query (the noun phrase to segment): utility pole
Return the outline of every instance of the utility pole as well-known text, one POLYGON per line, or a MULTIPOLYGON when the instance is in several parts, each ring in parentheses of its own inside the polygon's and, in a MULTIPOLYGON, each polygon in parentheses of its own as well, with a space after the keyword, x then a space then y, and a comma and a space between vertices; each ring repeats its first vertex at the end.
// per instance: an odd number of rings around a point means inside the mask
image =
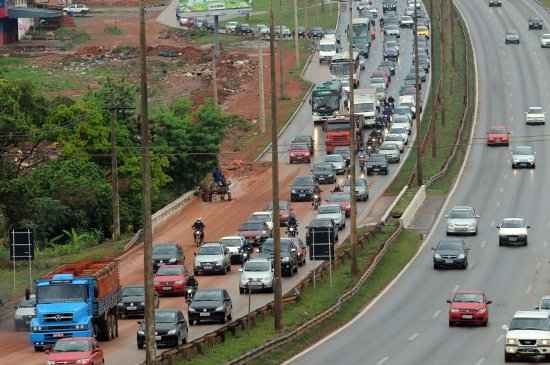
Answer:
POLYGON ((264 64, 263 60, 264 56, 263 51, 264 49, 260 47, 259 50, 259 108, 260 106, 259 117, 260 131, 265 134, 266 128, 265 104, 265 98, 264 75, 264 64))
POLYGON ((416 88, 415 97, 416 131, 416 149, 417 154, 416 169, 417 185, 420 187, 423 183, 422 158, 422 144, 420 132, 421 115, 420 88, 419 68, 418 55, 418 40, 417 31, 418 23, 417 0, 414 0, 414 43, 415 65, 416 82, 415 83, 416 88))
POLYGON ((450 37, 451 52, 453 71, 454 73, 456 66, 456 54, 454 44, 455 46, 455 24, 454 26, 455 21, 455 17, 454 10, 455 10, 453 0, 449 0, 449 17, 450 29, 450 33, 449 37, 450 37))
POLYGON ((279 96, 282 101, 286 98, 285 89, 285 85, 284 64, 284 45, 282 33, 282 29, 280 28, 281 32, 280 32, 278 44, 279 46, 279 62, 280 84, 279 82, 280 90, 280 95, 279 96))
POLYGON ((296 67, 298 68, 300 65, 300 61, 299 42, 299 38, 298 25, 299 27, 298 18, 298 11, 297 0, 293 0, 294 10, 294 33, 295 49, 296 67))
POLYGON ((152 228, 151 205, 151 171, 150 140, 150 133, 148 117, 147 65, 146 60, 146 55, 147 49, 146 45, 145 0, 139 0, 140 14, 140 76, 141 80, 140 93, 140 109, 142 140, 142 174, 143 196, 143 228, 144 250, 144 275, 145 297, 145 335, 146 357, 146 365, 155 365, 156 350, 155 331, 155 316, 154 295, 152 263, 152 228))
MULTIPOLYGON (((446 70, 445 56, 446 50, 446 46, 445 31, 442 26, 447 23, 444 17, 447 13, 444 9, 444 5, 440 2, 440 25, 439 29, 440 39, 440 77, 439 83, 440 83, 438 96, 440 97, 438 101, 441 106, 445 101, 445 88, 444 77, 446 70)), ((444 127, 446 121, 445 108, 444 106, 437 109, 441 111, 441 123, 444 127)), ((432 48, 433 46, 433 42, 431 42, 432 48)))
POLYGON ((118 172, 116 132, 117 116, 117 110, 112 108, 111 113, 111 158, 112 172, 111 170, 112 178, 112 217, 113 221, 112 236, 113 241, 117 241, 120 237, 120 216, 119 195, 118 172))
POLYGON ((218 107, 218 95, 217 74, 217 60, 218 56, 219 36, 218 34, 219 30, 219 19, 218 15, 214 15, 214 43, 212 59, 212 66, 213 64, 212 72, 213 88, 214 104, 218 107))
POLYGON ((355 187, 356 181, 356 152, 357 148, 355 119, 354 112, 354 103, 353 64, 353 52, 352 37, 353 33, 352 26, 353 1, 349 1, 349 18, 348 31, 349 65, 349 114, 351 129, 351 175, 350 188, 351 210, 351 224, 350 233, 352 253, 351 262, 351 272, 354 277, 358 274, 357 259, 357 233, 356 229, 357 225, 357 208, 355 187))
POLYGON ((306 33, 306 37, 307 37, 308 21, 308 6, 309 0, 304 0, 304 28, 306 33))
POLYGON ((272 192, 273 220, 274 260, 274 272, 275 276, 274 291, 274 304, 273 309, 275 330, 280 333, 283 329, 283 323, 282 319, 283 311, 282 294, 281 271, 281 246, 279 212, 278 162, 277 104, 276 85, 275 42, 273 4, 273 0, 269 0, 269 7, 270 31, 270 74, 271 78, 270 82, 271 96, 271 120, 272 126, 271 130, 272 142, 272 192))

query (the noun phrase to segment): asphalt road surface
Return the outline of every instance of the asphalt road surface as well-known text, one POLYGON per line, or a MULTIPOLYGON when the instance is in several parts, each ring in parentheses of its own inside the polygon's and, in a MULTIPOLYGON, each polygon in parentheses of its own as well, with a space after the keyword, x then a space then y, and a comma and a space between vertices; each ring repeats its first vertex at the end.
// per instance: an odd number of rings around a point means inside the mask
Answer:
MULTIPOLYGON (((154 242, 177 241, 183 246, 186 256, 186 265, 189 270, 192 266, 193 248, 191 226, 196 217, 202 217, 206 224, 206 239, 210 240, 235 233, 240 225, 250 213, 263 209, 271 197, 271 171, 264 171, 239 181, 233 187, 234 201, 207 203, 195 200, 155 231, 154 242)), ((102 343, 107 364, 134 365, 144 360, 144 352, 137 350, 135 337, 137 325, 136 320, 119 320, 119 339, 102 343)), ((0 364, 45 364, 45 354, 34 352, 26 334, 9 330, 0 330, 0 364)), ((238 318, 246 314, 248 303, 247 296, 238 294, 238 283, 239 277, 238 266, 233 266, 232 272, 225 276, 202 276, 198 278, 200 287, 225 287, 229 292, 233 301, 233 318, 238 318)), ((310 105, 306 102, 299 111, 291 125, 281 137, 281 145, 286 144, 294 133, 313 133, 318 144, 317 158, 323 155, 322 132, 313 130, 310 105)), ((121 259, 121 280, 123 285, 143 282, 143 251, 141 247, 136 247, 125 254, 121 259)), ((388 184, 397 170, 396 165, 391 165, 390 176, 369 178, 370 190, 370 200, 366 203, 358 203, 359 215, 358 224, 366 222, 376 199, 388 184)), ((401 39, 401 58, 397 77, 393 77, 389 90, 392 95, 397 95, 399 86, 411 67, 412 32, 408 30, 403 32, 401 39)), ((281 160, 280 173, 281 199, 288 199, 288 187, 295 176, 309 173, 309 165, 289 165, 283 155, 281 160)), ((382 43, 379 32, 377 39, 374 43, 366 69, 361 76, 361 86, 366 86, 369 72, 381 62, 382 43)), ((306 76, 315 82, 328 79, 328 66, 319 64, 315 58, 309 68, 306 76)), ((286 292, 311 271, 318 263, 308 261, 305 267, 301 267, 297 276, 283 279, 283 288, 286 292)), ((315 214, 308 203, 294 203, 294 208, 302 227, 313 218, 315 214)), ((180 308, 186 315, 186 305, 183 297, 161 298, 161 308, 180 308)), ((217 325, 200 325, 190 327, 190 340, 216 329, 217 325)), ((254 294, 252 299, 253 309, 272 301, 272 294, 254 294)), ((340 26, 340 31, 347 26, 346 8, 340 26)), ((347 43, 342 35, 344 48, 347 43)), ((326 185, 324 191, 330 190, 326 185)), ((340 237, 347 236, 347 232, 340 237)))
POLYGON ((532 0, 503 1, 503 8, 489 8, 486 1, 456 0, 456 4, 463 13, 470 29, 477 60, 479 79, 479 114, 472 148, 462 180, 445 209, 464 204, 474 206, 481 216, 478 236, 464 238, 471 248, 470 265, 466 271, 433 271, 431 248, 445 236, 445 219, 438 222, 430 239, 414 262, 384 296, 349 326, 325 342, 292 360, 290 364, 363 364, 386 365, 497 364, 504 363, 504 324, 508 325, 515 311, 532 309, 542 295, 548 294, 549 260, 548 252, 550 220, 546 207, 550 194, 547 188, 550 178, 547 160, 550 156, 550 148, 544 136, 547 127, 526 127, 523 114, 529 106, 539 105, 550 110, 550 89, 548 85, 550 62, 548 51, 539 47, 540 31, 528 31, 527 18, 536 15, 544 19, 546 32, 550 27, 550 16, 532 0), (449 329, 446 299, 457 289, 484 289, 491 300, 489 326, 485 328, 455 327, 449 329), (535 147, 537 154, 537 170, 512 170, 508 147, 489 148, 483 144, 486 130, 494 123, 504 124, 512 129, 512 144, 528 144, 535 147), (528 247, 517 248, 499 247, 496 226, 503 217, 524 217, 531 226, 528 247), (504 32, 517 29, 521 39, 521 45, 504 45, 504 32), (537 138, 525 138, 525 136, 541 136, 537 138))

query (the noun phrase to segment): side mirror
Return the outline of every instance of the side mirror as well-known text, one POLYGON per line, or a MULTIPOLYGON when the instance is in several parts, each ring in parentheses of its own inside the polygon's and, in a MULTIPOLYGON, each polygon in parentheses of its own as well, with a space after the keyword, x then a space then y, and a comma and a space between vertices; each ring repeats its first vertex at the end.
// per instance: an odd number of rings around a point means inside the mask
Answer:
POLYGON ((452 300, 448 299, 445 301, 450 304, 452 302, 450 301, 452 300))
POLYGON ((492 300, 488 300, 487 299, 486 304, 492 304, 492 300))
POLYGON ((527 230, 528 229, 532 227, 529 225, 526 226, 527 230))
POLYGON ((498 229, 502 228, 501 227, 500 224, 496 225, 497 230, 498 229))

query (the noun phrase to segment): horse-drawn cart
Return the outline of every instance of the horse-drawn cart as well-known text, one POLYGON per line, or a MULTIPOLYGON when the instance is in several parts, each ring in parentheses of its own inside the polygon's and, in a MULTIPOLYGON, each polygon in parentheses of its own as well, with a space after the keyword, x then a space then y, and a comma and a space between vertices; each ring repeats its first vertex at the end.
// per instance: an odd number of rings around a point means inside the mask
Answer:
POLYGON ((199 187, 199 192, 201 199, 205 202, 211 202, 217 198, 220 200, 225 201, 226 199, 231 202, 232 198, 230 188, 231 183, 228 179, 225 184, 222 185, 212 182, 208 185, 204 184, 199 187))

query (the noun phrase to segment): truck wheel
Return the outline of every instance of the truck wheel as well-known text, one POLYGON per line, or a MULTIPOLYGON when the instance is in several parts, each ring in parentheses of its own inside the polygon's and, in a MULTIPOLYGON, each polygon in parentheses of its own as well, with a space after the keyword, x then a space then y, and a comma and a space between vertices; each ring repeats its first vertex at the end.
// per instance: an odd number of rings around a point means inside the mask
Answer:
POLYGON ((35 345, 34 347, 34 351, 36 352, 40 352, 44 351, 44 347, 42 346, 35 345))
POLYGON ((142 343, 138 342, 137 345, 138 349, 143 349, 144 347, 144 343, 142 343))

